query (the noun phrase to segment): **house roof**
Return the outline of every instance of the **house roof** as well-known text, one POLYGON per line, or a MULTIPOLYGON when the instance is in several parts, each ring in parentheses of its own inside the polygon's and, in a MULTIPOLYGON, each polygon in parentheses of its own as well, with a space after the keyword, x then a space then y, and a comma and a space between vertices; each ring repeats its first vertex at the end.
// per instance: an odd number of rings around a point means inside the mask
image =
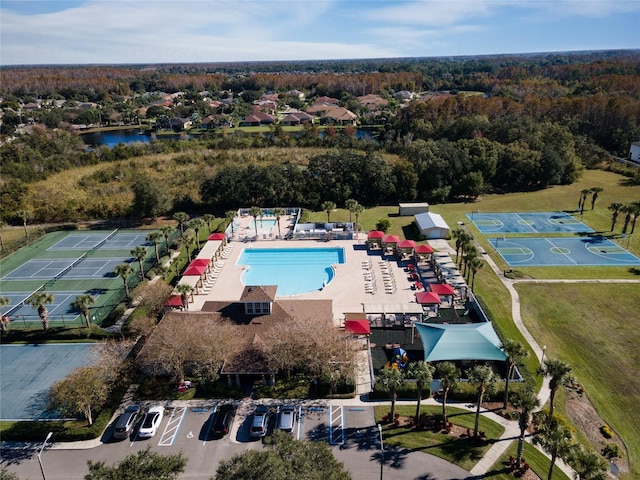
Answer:
POLYGON ((374 238, 383 238, 385 235, 385 233, 381 231, 369 231, 367 235, 369 239, 374 238))
POLYGON ((424 349, 425 361, 429 362, 436 361, 459 360, 491 360, 504 361, 507 357, 500 347, 501 343, 490 321, 474 324, 432 324, 416 322, 415 326, 419 333, 424 349))
POLYGON ((415 241, 413 240, 403 240, 398 243, 398 248, 415 248, 416 246, 415 241))
POLYGON ((441 215, 431 212, 425 212, 414 215, 415 220, 421 230, 425 230, 433 228, 440 228, 449 229, 448 225, 441 215))
POLYGON ((242 294, 240 300, 241 303, 254 302, 273 302, 276 296, 277 289, 277 285, 270 286, 245 286, 242 294))
POLYGON ((387 235, 382 238, 382 242, 385 243, 399 243, 400 240, 398 236, 394 235, 387 235))
POLYGON ((422 254, 433 253, 434 250, 433 249, 431 246, 422 244, 424 245, 419 245, 415 247, 415 252, 419 254, 422 254))

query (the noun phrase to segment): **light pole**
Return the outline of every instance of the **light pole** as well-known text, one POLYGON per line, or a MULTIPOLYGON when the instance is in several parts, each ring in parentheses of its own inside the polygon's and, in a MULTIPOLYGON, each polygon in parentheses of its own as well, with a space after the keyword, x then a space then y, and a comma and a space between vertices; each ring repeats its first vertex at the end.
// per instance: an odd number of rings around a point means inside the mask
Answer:
POLYGON ((39 452, 37 456, 43 479, 44 480, 46 480, 45 472, 43 466, 41 458, 41 455, 47 443, 51 437, 53 433, 54 432, 49 432, 45 439, 39 452))
POLYGON ((384 457, 385 453, 384 452, 383 438, 382 433, 382 428, 381 424, 377 424, 378 429, 379 433, 380 446, 381 456, 380 476, 380 480, 383 480, 383 475, 384 457))
POLYGON ((543 367, 545 354, 547 347, 545 344, 542 348, 542 353, 540 363, 540 369, 544 368, 543 367))

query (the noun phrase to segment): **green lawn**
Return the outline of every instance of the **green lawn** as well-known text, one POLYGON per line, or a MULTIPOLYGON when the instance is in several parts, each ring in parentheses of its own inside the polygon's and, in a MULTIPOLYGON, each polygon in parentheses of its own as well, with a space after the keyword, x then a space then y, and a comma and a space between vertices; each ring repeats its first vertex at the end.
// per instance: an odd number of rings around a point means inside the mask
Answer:
MULTIPOLYGON (((550 461, 544 454, 528 443, 524 443, 523 458, 529 465, 531 469, 542 479, 546 479, 550 465, 550 461)), ((506 469, 510 455, 515 457, 517 454, 517 447, 518 443, 516 439, 509 447, 496 463, 493 466, 482 478, 493 480, 512 480, 516 477, 506 469)), ((566 474, 555 465, 552 480, 570 480, 566 474)))
MULTIPOLYGON (((412 451, 421 451, 437 456, 470 471, 492 445, 492 441, 500 437, 505 430, 502 426, 486 418, 481 416, 479 430, 486 433, 487 442, 473 445, 467 438, 454 438, 445 434, 436 433, 431 431, 417 430, 411 427, 396 427, 389 425, 383 425, 383 439, 386 444, 406 448, 412 451)), ((457 425, 474 430, 475 413, 453 407, 447 407, 448 420, 457 425)), ((414 416, 416 407, 412 405, 396 405, 396 413, 402 416, 414 416)), ((381 422, 383 417, 389 413, 390 406, 375 406, 375 414, 376 422, 381 422)), ((421 414, 440 415, 443 410, 438 406, 421 406, 421 414)))

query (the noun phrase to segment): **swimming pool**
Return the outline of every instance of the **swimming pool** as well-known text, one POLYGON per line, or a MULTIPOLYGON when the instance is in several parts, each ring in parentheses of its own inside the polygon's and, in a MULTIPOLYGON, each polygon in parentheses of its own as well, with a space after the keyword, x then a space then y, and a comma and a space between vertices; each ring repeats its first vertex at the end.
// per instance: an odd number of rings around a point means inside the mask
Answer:
POLYGON ((249 231, 255 233, 255 226, 257 222, 257 227, 258 233, 269 233, 276 224, 276 219, 264 218, 262 220, 258 218, 256 223, 256 220, 252 220, 248 227, 249 231))
POLYGON ((248 267, 243 274, 242 281, 244 285, 278 285, 277 296, 284 296, 298 295, 321 289, 324 285, 328 285, 335 276, 335 272, 332 265, 345 263, 345 253, 344 248, 334 247, 332 248, 284 248, 280 249, 268 248, 253 248, 245 249, 238 260, 238 265, 247 265, 248 267))

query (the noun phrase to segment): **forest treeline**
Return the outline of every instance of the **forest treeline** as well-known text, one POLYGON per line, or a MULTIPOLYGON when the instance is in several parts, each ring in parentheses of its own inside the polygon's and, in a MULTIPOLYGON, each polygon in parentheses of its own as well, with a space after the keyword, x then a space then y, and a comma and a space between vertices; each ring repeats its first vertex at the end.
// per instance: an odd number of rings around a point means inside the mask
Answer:
MULTIPOLYGON (((289 133, 275 125, 267 135, 235 130, 208 132, 190 140, 165 140, 87 150, 79 135, 69 130, 40 127, 0 146, 0 219, 18 223, 27 211, 32 220, 43 222, 159 215, 178 210, 225 209, 251 205, 292 205, 316 209, 327 199, 341 205, 350 197, 367 206, 413 201, 437 202, 472 200, 483 193, 533 190, 575 181, 583 168, 596 168, 607 163, 609 153, 626 156, 630 143, 640 138, 640 54, 636 52, 540 57, 500 57, 452 61, 409 59, 404 60, 336 62, 340 76, 328 71, 328 64, 310 62, 277 70, 257 73, 218 71, 207 65, 136 67, 19 67, 2 69, 3 102, 53 95, 86 100, 127 95, 134 92, 187 90, 192 92, 230 88, 239 93, 238 102, 254 99, 259 92, 297 88, 313 95, 326 94, 348 102, 351 96, 373 92, 388 96, 395 89, 423 90, 448 88, 448 94, 427 95, 397 107, 379 128, 376 142, 357 140, 352 127, 342 130, 331 127, 321 135, 316 127, 289 133), (34 185, 60 172, 87 165, 98 165, 97 170, 75 186, 87 196, 82 201, 41 188, 34 192, 34 185), (282 149, 296 149, 295 155, 282 154, 282 149)), ((181 106, 185 114, 198 107, 196 103, 181 106)))

